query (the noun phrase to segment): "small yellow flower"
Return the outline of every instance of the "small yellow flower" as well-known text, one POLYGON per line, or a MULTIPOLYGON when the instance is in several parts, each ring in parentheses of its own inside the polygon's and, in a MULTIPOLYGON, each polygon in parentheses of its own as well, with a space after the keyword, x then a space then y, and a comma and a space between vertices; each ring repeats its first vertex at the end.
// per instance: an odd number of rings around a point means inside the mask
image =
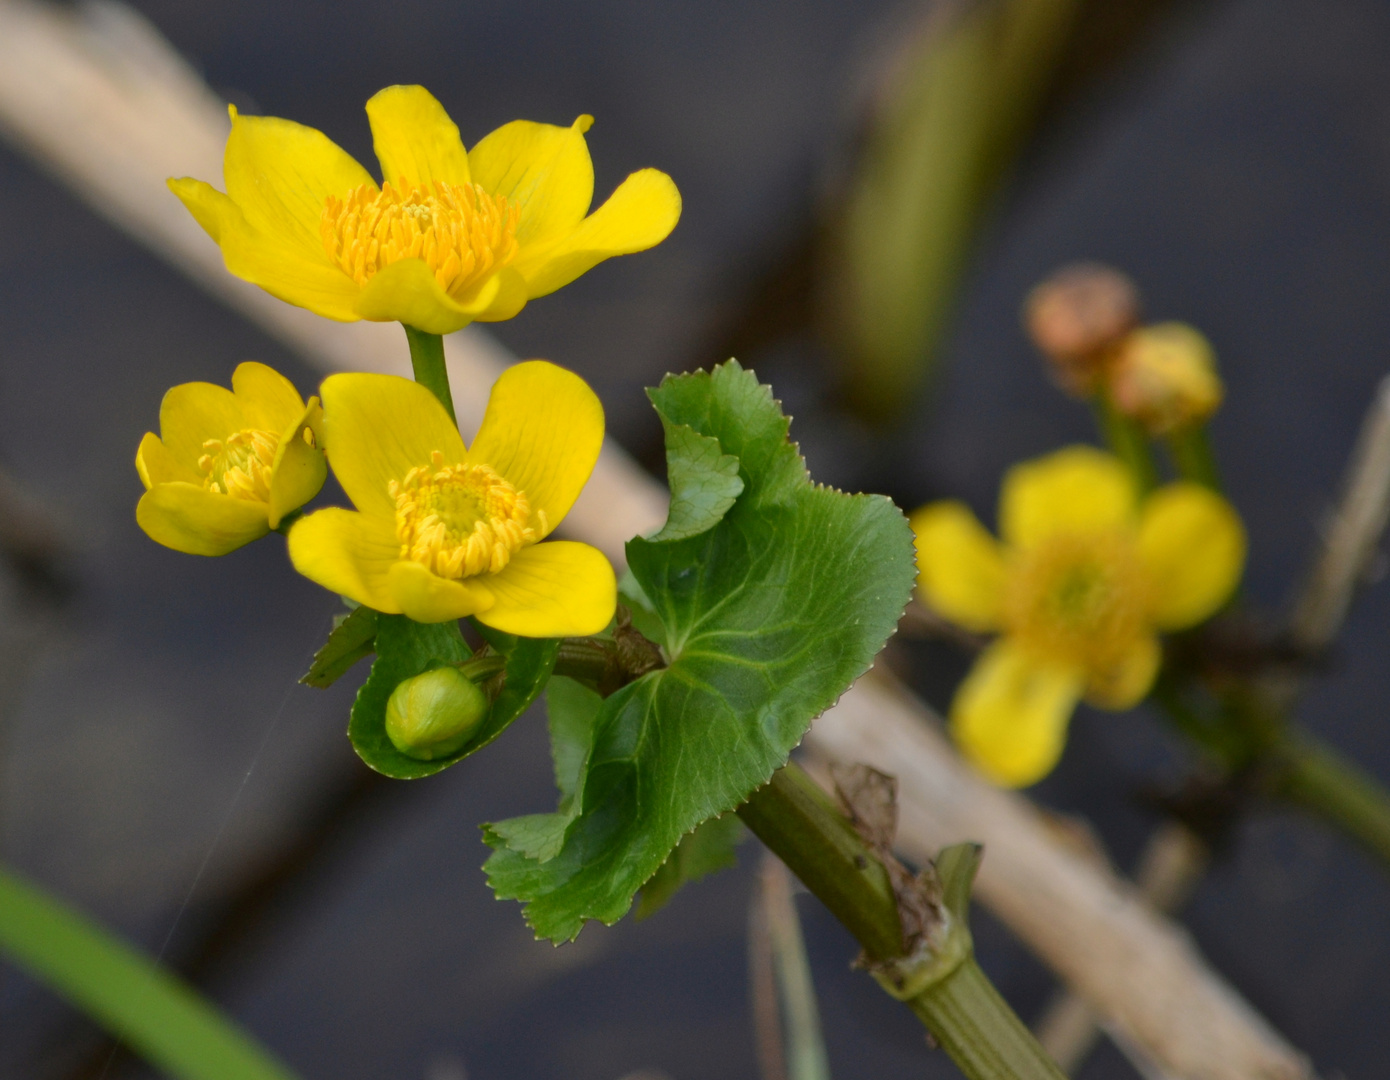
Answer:
POLYGON ((1207 421, 1221 405, 1225 391, 1217 373, 1214 350, 1202 333, 1183 323, 1172 322, 1148 326, 1132 332, 1120 346, 1108 377, 1110 393, 1116 408, 1142 425, 1153 436, 1163 436, 1207 421))
POLYGON ((1167 484, 1140 501, 1124 465, 1111 455, 1077 445, 1014 467, 1004 478, 999 513, 1002 544, 994 540, 966 506, 953 500, 929 504, 912 514, 918 554, 920 595, 939 614, 975 632, 998 632, 958 690, 951 708, 951 731, 964 754, 994 782, 1022 787, 1043 778, 1060 757, 1070 716, 1079 699, 1104 709, 1125 710, 1137 704, 1150 690, 1162 659, 1157 633, 1191 627, 1213 614, 1231 595, 1243 570, 1246 542, 1241 520, 1227 501, 1204 487, 1185 481, 1167 484))
POLYGON ((136 453, 136 467, 147 490, 137 506, 137 522, 152 539, 175 550, 202 555, 223 555, 267 533, 319 491, 327 475, 322 446, 321 411, 316 397, 306 404, 288 380, 264 364, 249 362, 239 365, 232 376, 232 390, 209 383, 189 383, 173 387, 165 394, 160 411, 160 437, 147 432, 136 453))
POLYGON ((603 410, 596 396, 578 376, 541 360, 508 368, 494 386, 482 425, 470 449, 433 394, 419 383, 389 375, 345 374, 331 376, 322 385, 327 446, 334 473, 357 510, 331 508, 306 516, 289 530, 289 552, 296 569, 315 582, 379 611, 432 623, 473 615, 496 630, 532 637, 583 635, 602 631, 616 611, 616 583, 612 567, 600 552, 586 544, 564 541, 541 543, 568 512, 595 466, 603 438, 603 410))
POLYGON ((651 168, 632 173, 597 211, 589 215, 595 179, 584 135, 593 117, 581 116, 568 128, 517 120, 492 132, 466 153, 457 128, 438 101, 421 86, 391 86, 375 95, 366 106, 384 182, 380 187, 361 165, 319 131, 284 119, 239 116, 234 108, 224 161, 225 194, 194 178, 170 179, 169 186, 221 248, 228 271, 291 303, 338 321, 398 321, 432 334, 450 333, 475 320, 496 321, 516 316, 528 300, 553 292, 609 257, 646 250, 670 234, 680 214, 681 198, 669 176, 651 168))

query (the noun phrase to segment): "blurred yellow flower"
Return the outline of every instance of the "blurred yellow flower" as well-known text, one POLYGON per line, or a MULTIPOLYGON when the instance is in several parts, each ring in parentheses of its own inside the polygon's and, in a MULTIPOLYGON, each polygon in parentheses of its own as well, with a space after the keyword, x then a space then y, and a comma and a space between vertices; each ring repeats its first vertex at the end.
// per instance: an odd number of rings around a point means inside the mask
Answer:
POLYGON ((1215 352, 1203 334, 1186 324, 1171 322, 1146 326, 1131 333, 1119 347, 1109 375, 1109 390, 1116 409, 1140 423, 1151 435, 1161 436, 1206 422, 1221 405, 1225 389, 1216 371, 1215 352))
POLYGON ((609 257, 642 251, 664 240, 679 219, 681 198, 669 176, 652 168, 635 172, 591 215, 594 172, 584 136, 593 119, 582 115, 568 128, 523 121, 505 124, 465 153, 458 130, 438 101, 421 86, 390 86, 372 97, 366 107, 384 183, 381 187, 355 160, 320 132, 284 119, 239 116, 234 108, 224 161, 225 195, 199 179, 170 179, 169 186, 221 248, 228 271, 291 303, 338 321, 399 321, 427 333, 448 334, 475 320, 494 321, 514 317, 528 300, 553 292, 609 257))
POLYGON ((204 555, 223 555, 267 533, 319 491, 327 475, 322 446, 321 411, 316 397, 306 404, 289 381, 266 365, 249 361, 238 366, 232 377, 232 390, 209 383, 189 383, 173 387, 165 394, 160 411, 160 437, 147 432, 136 453, 136 467, 147 490, 137 506, 137 522, 152 539, 175 550, 204 555))
POLYGON ((931 503, 911 515, 918 551, 920 597, 939 614, 975 632, 998 632, 957 691, 950 714, 952 732, 963 753, 992 780, 1005 786, 1024 786, 1045 777, 1060 757, 1070 716, 1079 699, 1105 709, 1124 710, 1136 705, 1150 690, 1162 659, 1157 632, 1184 629, 1210 617, 1230 596, 1242 575, 1246 546, 1244 528, 1229 502, 1204 487, 1186 481, 1167 484, 1140 501, 1124 465, 1111 455, 1077 445, 1013 467, 1004 478, 999 513, 1002 543, 995 541, 966 506, 953 500, 931 503))
POLYGON ((304 517, 289 530, 289 552, 296 569, 317 583, 377 610, 431 624, 470 615, 496 629, 533 638, 594 634, 610 622, 616 607, 616 581, 611 565, 599 551, 580 542, 541 542, 567 514, 596 464, 604 431, 603 406, 580 377, 544 361, 528 361, 508 369, 495 383, 479 433, 469 449, 433 393, 416 382, 390 375, 342 374, 329 377, 322 386, 327 447, 334 473, 357 509, 329 508, 304 517))

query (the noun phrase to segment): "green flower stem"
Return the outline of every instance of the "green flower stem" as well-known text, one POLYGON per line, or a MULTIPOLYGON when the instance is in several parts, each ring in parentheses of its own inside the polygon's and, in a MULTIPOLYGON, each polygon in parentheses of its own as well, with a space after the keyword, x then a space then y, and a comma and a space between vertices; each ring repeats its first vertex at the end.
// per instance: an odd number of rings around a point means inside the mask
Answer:
POLYGON ((1274 765, 1272 786, 1274 793, 1316 814, 1360 843, 1385 864, 1390 865, 1390 792, 1356 765, 1310 734, 1291 726, 1273 746, 1269 755, 1274 765))
POLYGON ((1223 490, 1210 442, 1206 424, 1200 424, 1173 432, 1167 439, 1167 447, 1177 472, 1181 477, 1207 487, 1219 493, 1223 490))
MULTIPOLYGON (((903 958, 904 942, 897 900, 887 871, 824 792, 796 764, 788 764, 737 810, 742 821, 785 863, 859 941, 870 967, 884 967, 902 959, 909 980, 914 960, 903 958)), ((1062 1080, 1063 1076, 976 964, 964 925, 971 863, 964 886, 946 881, 946 902, 958 918, 957 941, 964 941, 965 958, 921 990, 903 999, 970 1080, 1062 1080)), ((918 957, 918 964, 930 966, 935 956, 918 957)))
POLYGON ((452 398, 441 336, 423 332, 402 323, 408 339, 414 376, 417 381, 432 391, 444 407, 451 420, 457 423, 452 398))
POLYGON ((1120 413, 1114 406, 1107 393, 1103 390, 1095 399, 1097 423, 1104 438, 1114 454, 1122 460, 1130 471, 1141 494, 1151 491, 1157 484, 1158 477, 1147 434, 1136 422, 1120 413))

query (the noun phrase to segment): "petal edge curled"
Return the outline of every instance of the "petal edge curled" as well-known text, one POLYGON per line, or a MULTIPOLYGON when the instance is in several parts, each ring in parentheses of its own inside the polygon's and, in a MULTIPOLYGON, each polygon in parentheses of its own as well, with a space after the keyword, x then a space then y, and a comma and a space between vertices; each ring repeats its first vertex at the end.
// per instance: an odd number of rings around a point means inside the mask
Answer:
POLYGON ((656 169, 643 169, 628 176, 604 204, 582 221, 572 233, 552 244, 532 250, 523 249, 514 266, 526 278, 529 298, 534 299, 558 290, 608 258, 647 250, 666 239, 678 223, 682 206, 681 197, 672 178, 656 169))

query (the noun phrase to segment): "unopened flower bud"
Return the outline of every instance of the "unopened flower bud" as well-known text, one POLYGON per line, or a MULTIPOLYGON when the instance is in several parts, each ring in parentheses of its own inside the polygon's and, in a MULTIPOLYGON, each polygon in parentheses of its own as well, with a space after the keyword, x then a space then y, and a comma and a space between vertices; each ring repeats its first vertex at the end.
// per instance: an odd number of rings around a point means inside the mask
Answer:
POLYGON ((1048 359, 1055 379, 1064 389, 1080 397, 1093 396, 1116 347, 1137 324, 1139 316, 1138 292, 1128 276, 1096 262, 1066 265, 1034 288, 1024 304, 1024 323, 1033 341, 1048 359))
POLYGON ((1216 371, 1214 351, 1205 337, 1189 325, 1173 322, 1149 326, 1133 332, 1122 345, 1109 375, 1109 392, 1117 410, 1139 422, 1151 435, 1160 436, 1207 421, 1220 405, 1225 392, 1216 371))
POLYGON ((489 708, 488 698, 478 686, 455 668, 446 666, 430 670, 401 682, 392 693, 386 707, 386 732, 391 742, 401 753, 419 760, 432 760, 452 755, 466 744, 486 716, 489 708))

